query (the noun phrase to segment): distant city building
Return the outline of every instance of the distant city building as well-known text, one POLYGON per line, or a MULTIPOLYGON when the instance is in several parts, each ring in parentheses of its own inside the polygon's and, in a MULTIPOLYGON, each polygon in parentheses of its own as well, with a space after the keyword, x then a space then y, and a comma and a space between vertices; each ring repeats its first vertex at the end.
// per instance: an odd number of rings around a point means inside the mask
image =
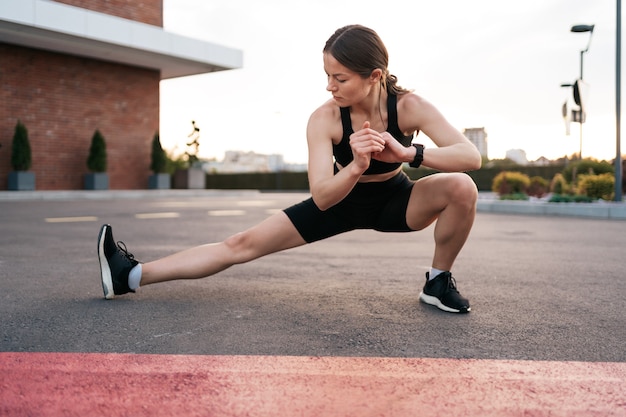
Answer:
POLYGON ((253 172, 257 173, 264 172, 307 171, 306 164, 291 164, 285 163, 283 155, 279 154, 269 154, 271 155, 260 154, 250 151, 246 152, 242 151, 226 151, 222 161, 212 161, 206 162, 203 166, 205 171, 209 173, 246 173, 253 172))
POLYGON ((532 162, 531 161, 531 165, 538 166, 547 166, 552 164, 552 161, 551 161, 545 157, 541 156, 536 160, 532 162))
POLYGON ((474 144, 480 153, 484 157, 488 157, 488 149, 487 134, 484 127, 478 128, 467 128, 463 130, 464 136, 468 138, 470 142, 474 144))
POLYGON ((526 153, 523 149, 511 149, 506 151, 506 158, 520 165, 527 165, 528 161, 526 153))

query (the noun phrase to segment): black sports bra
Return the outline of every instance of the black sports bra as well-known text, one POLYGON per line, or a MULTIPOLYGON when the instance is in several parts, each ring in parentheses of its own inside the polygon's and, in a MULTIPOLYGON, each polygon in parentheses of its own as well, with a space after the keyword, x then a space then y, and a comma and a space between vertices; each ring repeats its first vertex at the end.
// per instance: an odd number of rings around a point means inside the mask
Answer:
MULTIPOLYGON (((343 136, 341 140, 337 145, 333 144, 333 154, 337 163, 344 167, 348 165, 353 159, 353 155, 349 142, 349 137, 354 131, 352 127, 349 107, 340 107, 343 130, 343 136)), ((411 145, 414 135, 405 136, 398 126, 397 113, 397 95, 388 94, 387 106, 388 118, 388 126, 387 131, 404 146, 407 147, 411 145)), ((368 168, 363 174, 379 174, 393 171, 403 164, 399 163, 388 163, 372 159, 368 168)))

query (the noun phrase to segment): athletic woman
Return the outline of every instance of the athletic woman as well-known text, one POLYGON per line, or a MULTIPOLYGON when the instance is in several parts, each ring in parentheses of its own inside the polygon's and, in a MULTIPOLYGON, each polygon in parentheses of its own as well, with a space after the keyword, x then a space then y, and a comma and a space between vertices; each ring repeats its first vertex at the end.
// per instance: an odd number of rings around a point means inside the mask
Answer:
POLYGON ((219 242, 191 248, 154 261, 142 264, 135 260, 122 242, 114 243, 111 225, 102 225, 98 239, 98 252, 105 298, 135 291, 138 287, 171 280, 205 278, 233 266, 273 253, 296 247, 355 229, 370 229, 386 232, 406 232, 422 230, 436 221, 434 232, 435 249, 430 270, 419 299, 448 312, 465 313, 470 311, 469 301, 460 295, 450 271, 470 232, 475 216, 477 188, 465 171, 479 169, 482 157, 466 137, 451 125, 433 105, 413 92, 400 87, 395 76, 389 73, 387 49, 375 31, 360 25, 351 25, 339 29, 329 38, 323 50, 323 65, 328 78, 327 89, 333 96, 313 112, 306 127, 309 154, 308 173, 311 197, 267 218, 259 224, 219 242), (415 167, 422 165, 441 171, 412 182, 402 170, 403 162, 415 167), (421 130, 436 146, 428 149, 412 140, 421 130))

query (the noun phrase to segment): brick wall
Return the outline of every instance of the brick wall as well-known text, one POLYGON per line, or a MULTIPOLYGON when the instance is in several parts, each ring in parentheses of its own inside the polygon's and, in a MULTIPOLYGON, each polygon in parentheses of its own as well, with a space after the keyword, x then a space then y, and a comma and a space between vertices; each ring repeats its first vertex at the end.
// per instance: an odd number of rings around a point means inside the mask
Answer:
POLYGON ((109 183, 111 189, 138 189, 147 188, 152 137, 159 127, 159 72, 5 44, 0 43, 0 190, 7 190, 10 167, 11 142, 16 122, 19 118, 28 129, 33 161, 31 171, 36 173, 36 190, 82 189, 89 147, 95 129, 99 129, 105 138, 107 146, 109 183))
POLYGON ((62 3, 94 11, 141 22, 162 27, 163 23, 163 9, 162 0, 54 0, 60 3, 62 3))

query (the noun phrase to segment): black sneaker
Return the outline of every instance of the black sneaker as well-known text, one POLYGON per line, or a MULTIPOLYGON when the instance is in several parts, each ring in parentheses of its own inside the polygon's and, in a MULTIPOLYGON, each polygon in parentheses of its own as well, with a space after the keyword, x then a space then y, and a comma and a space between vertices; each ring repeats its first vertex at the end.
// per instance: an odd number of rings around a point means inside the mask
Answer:
POLYGON ((120 241, 116 244, 113 238, 111 225, 106 224, 101 227, 98 239, 98 254, 101 272, 101 278, 104 295, 106 299, 112 299, 115 295, 119 295, 135 291, 129 288, 128 283, 128 276, 131 269, 140 262, 135 260, 133 255, 128 252, 124 243, 120 241))
POLYGON ((426 282, 422 291, 419 296, 420 300, 428 304, 433 305, 444 311, 456 313, 467 313, 471 311, 470 303, 466 298, 462 297, 456 288, 456 283, 450 272, 442 272, 433 279, 429 281, 429 274, 427 271, 426 276, 426 282))

